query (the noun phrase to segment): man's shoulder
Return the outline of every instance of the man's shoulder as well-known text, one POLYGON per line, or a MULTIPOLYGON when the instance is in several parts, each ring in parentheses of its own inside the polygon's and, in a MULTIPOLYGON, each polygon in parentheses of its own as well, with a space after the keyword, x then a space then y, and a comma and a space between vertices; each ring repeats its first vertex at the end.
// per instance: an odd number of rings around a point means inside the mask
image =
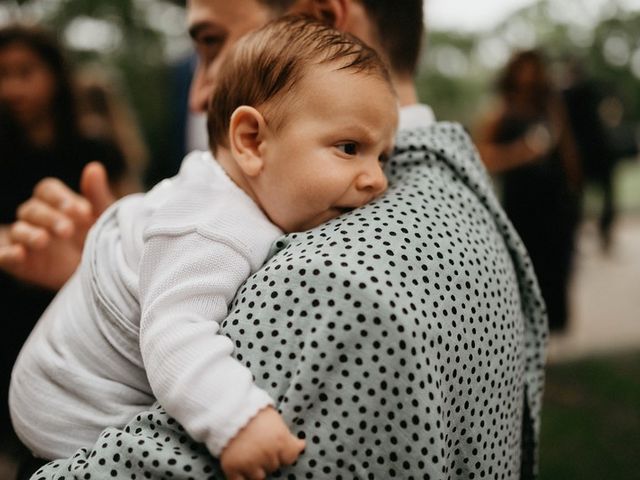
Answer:
POLYGON ((396 150, 402 151, 406 150, 425 149, 437 151, 441 151, 445 153, 453 153, 462 146, 466 148, 473 143, 467 130, 462 124, 454 122, 444 121, 435 121, 421 126, 414 126, 410 128, 403 128, 398 131, 396 137, 396 150))
POLYGON ((452 170, 462 180, 469 183, 472 188, 485 190, 490 185, 486 169, 481 161, 474 143, 465 127, 458 123, 446 122, 435 122, 423 127, 400 130, 397 135, 393 159, 396 163, 402 165, 414 160, 432 159, 452 170))

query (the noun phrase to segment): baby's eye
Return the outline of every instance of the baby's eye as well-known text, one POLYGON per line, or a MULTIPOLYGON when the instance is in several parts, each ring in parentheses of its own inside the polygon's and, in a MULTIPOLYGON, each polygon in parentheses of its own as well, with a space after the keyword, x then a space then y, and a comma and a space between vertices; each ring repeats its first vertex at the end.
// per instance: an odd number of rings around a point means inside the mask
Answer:
POLYGON ((384 166, 388 163, 389 159, 389 155, 386 153, 384 153, 380 155, 378 159, 380 164, 383 166, 384 166))
POLYGON ((356 143, 354 142, 344 142, 346 143, 339 144, 335 147, 337 148, 341 151, 347 155, 352 156, 357 154, 358 147, 356 143))

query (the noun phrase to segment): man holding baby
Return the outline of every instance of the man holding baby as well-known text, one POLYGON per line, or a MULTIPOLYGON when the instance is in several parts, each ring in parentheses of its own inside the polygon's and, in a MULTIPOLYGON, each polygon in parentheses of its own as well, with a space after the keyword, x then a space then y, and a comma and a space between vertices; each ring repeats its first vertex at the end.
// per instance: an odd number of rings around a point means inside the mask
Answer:
MULTIPOLYGON (((546 319, 535 277, 523 246, 499 206, 473 146, 460 126, 434 123, 429 108, 418 104, 413 81, 422 34, 422 1, 350 0, 191 0, 187 19, 200 61, 193 83, 190 101, 191 109, 203 111, 229 49, 245 34, 286 13, 306 13, 359 37, 387 59, 401 108, 395 151, 386 169, 390 187, 381 198, 307 232, 279 238, 263 268, 250 277, 238 293, 220 330, 233 340, 236 358, 251 370, 257 384, 269 394, 294 435, 305 440, 305 450, 294 465, 281 469, 281 475, 295 478, 532 478, 541 405, 546 319)), ((33 478, 100 478, 109 476, 161 478, 217 478, 217 463, 159 408, 140 415, 122 429, 106 429, 90 451, 79 451, 73 458, 49 465, 33 478)), ((81 230, 90 222, 90 216, 109 202, 100 168, 94 165, 85 178, 85 194, 92 202, 74 195, 52 179, 41 184, 14 233, 14 244, 0 251, 2 266, 30 280, 28 266, 54 255, 56 248, 73 248, 48 227, 66 221, 81 230), (29 242, 36 237, 40 243, 38 250, 29 242)), ((237 478, 261 478, 260 472, 237 478)))

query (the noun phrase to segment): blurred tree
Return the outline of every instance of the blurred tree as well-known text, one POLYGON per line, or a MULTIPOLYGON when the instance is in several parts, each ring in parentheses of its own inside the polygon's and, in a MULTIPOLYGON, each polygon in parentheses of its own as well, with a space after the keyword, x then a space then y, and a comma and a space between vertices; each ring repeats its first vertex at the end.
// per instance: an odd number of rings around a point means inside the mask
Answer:
POLYGON ((636 122, 640 119, 640 44, 637 33, 640 29, 640 12, 624 7, 625 1, 590 2, 559 0, 542 0, 517 12, 491 31, 475 33, 462 33, 431 31, 418 80, 419 93, 422 99, 433 106, 439 118, 457 120, 470 125, 491 96, 494 78, 514 50, 536 47, 543 49, 553 62, 572 56, 582 58, 588 72, 623 100, 624 110, 621 121, 636 122))
POLYGON ((472 123, 478 107, 489 89, 489 79, 491 72, 480 67, 474 60, 473 55, 478 40, 475 36, 446 32, 434 32, 430 33, 428 41, 424 49, 425 55, 422 60, 420 71, 417 80, 417 86, 421 99, 433 107, 437 114, 438 118, 444 120, 454 120, 468 125, 472 123))

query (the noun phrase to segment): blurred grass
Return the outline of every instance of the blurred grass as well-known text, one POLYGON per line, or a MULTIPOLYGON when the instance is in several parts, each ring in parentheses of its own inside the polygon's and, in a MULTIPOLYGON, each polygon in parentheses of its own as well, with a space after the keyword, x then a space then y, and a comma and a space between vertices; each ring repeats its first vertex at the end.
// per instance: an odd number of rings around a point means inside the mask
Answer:
MULTIPOLYGON (((633 160, 629 160, 618 165, 615 172, 618 191, 617 198, 620 204, 621 210, 636 211, 640 210, 640 162, 633 160)), ((640 472, 637 477, 640 479, 640 472)))
POLYGON ((540 480, 602 480, 606 479, 625 480, 640 480, 640 353, 634 353, 548 366, 542 425, 540 456, 541 463, 540 480))
MULTIPOLYGON (((635 159, 629 159, 624 161, 619 162, 615 170, 614 178, 616 190, 616 203, 617 207, 620 212, 629 212, 633 213, 640 212, 640 162, 635 159)), ((584 202, 584 212, 588 215, 594 215, 600 211, 602 199, 601 192, 592 185, 588 184, 585 189, 584 202)), ((638 477, 640 480, 640 473, 638 477)))

